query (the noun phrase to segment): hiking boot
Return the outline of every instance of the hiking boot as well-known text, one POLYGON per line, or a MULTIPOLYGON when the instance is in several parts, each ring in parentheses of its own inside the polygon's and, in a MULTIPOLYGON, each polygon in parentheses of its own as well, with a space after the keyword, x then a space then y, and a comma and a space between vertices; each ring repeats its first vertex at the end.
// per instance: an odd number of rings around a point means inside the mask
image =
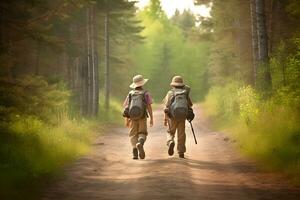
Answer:
POLYGON ((138 159, 138 149, 137 148, 133 148, 133 159, 138 159))
POLYGON ((168 146, 169 146, 168 151, 169 156, 172 156, 174 154, 174 150, 175 142, 173 141, 171 141, 168 146))
POLYGON ((138 144, 137 142, 136 146, 138 150, 140 159, 144 159, 145 157, 145 153, 143 145, 144 143, 144 139, 140 138, 138 144))
POLYGON ((179 154, 179 158, 184 158, 184 153, 177 153, 179 154))

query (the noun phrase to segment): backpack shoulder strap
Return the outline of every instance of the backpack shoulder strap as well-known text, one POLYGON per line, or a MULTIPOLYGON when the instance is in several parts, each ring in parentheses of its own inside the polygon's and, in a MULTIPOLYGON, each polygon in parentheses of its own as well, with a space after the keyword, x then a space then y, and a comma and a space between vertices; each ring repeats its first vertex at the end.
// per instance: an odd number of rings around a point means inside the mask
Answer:
POLYGON ((188 95, 189 95, 191 88, 190 87, 186 85, 184 88, 186 91, 188 95))
POLYGON ((168 91, 171 93, 171 98, 175 97, 176 91, 173 87, 171 90, 168 91))
POLYGON ((193 104, 191 100, 189 95, 190 95, 191 88, 187 85, 184 86, 186 87, 184 87, 186 91, 186 95, 188 103, 188 105, 190 108, 194 105, 193 104))
POLYGON ((170 97, 170 101, 168 102, 170 102, 168 106, 170 106, 175 100, 175 89, 172 89, 168 92, 172 92, 172 96, 170 97))
POLYGON ((134 92, 134 90, 130 90, 132 91, 129 91, 128 96, 129 99, 128 104, 130 105, 132 99, 132 95, 134 92))

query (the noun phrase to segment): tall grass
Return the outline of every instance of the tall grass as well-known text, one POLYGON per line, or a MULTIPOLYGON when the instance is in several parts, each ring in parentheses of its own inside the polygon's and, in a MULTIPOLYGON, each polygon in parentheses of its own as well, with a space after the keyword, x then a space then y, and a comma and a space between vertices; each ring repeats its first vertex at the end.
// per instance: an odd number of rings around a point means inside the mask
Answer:
POLYGON ((68 118, 70 99, 70 91, 68 91, 62 81, 51 83, 42 77, 27 76, 19 79, 12 83, 4 79, 0 79, 1 84, 0 89, 1 93, 0 102, 0 199, 32 199, 32 197, 27 197, 28 193, 23 196, 23 191, 35 189, 37 185, 32 183, 37 182, 47 176, 52 175, 60 169, 68 162, 88 152, 90 144, 94 134, 93 132, 95 124, 92 120, 88 121, 83 119, 72 120, 68 118))
POLYGON ((52 83, 42 77, 27 76, 16 80, 14 84, 4 79, 0 79, 1 84, 0 90, 3 94, 0 98, 0 199, 31 199, 38 195, 39 190, 37 186, 47 178, 60 171, 64 165, 84 154, 88 153, 91 142, 96 135, 94 131, 101 132, 106 124, 119 124, 123 123, 121 102, 114 99, 111 100, 111 105, 109 110, 105 110, 102 97, 100 100, 101 103, 98 118, 86 120, 82 117, 78 117, 74 120, 70 119, 70 113, 75 112, 72 108, 70 91, 66 89, 64 82, 61 81, 52 83))
POLYGON ((14 190, 19 187, 25 187, 29 183, 47 175, 52 174, 59 169, 66 163, 81 155, 88 153, 90 142, 94 133, 91 130, 91 122, 83 121, 72 121, 66 118, 64 118, 58 126, 50 126, 35 117, 29 116, 23 116, 17 118, 14 120, 7 123, 1 123, 0 144, 0 189, 1 187, 0 193, 3 194, 11 193, 14 195, 18 195, 14 190))
POLYGON ((285 172, 290 175, 298 181, 300 180, 300 125, 299 121, 300 117, 299 112, 295 107, 288 104, 284 104, 275 94, 273 99, 263 100, 250 86, 244 87, 239 87, 236 83, 222 88, 213 88, 210 92, 203 106, 204 106, 207 115, 213 119, 215 127, 225 132, 232 138, 237 141, 237 145, 244 154, 258 161, 262 167, 274 170, 280 170, 285 172))
POLYGON ((122 101, 112 97, 110 100, 110 105, 108 111, 105 107, 104 100, 104 96, 100 96, 99 113, 98 118, 100 121, 100 122, 108 124, 115 124, 119 125, 123 124, 124 119, 123 119, 122 115, 123 111, 122 101))

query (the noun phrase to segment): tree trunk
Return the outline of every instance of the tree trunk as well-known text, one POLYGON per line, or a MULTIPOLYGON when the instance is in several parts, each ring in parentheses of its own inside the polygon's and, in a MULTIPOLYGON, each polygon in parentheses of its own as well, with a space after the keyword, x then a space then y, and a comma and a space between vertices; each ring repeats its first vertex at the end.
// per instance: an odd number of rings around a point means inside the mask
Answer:
POLYGON ((90 6, 87 7, 86 16, 86 38, 86 44, 87 62, 87 66, 86 88, 86 103, 87 103, 86 107, 87 109, 85 114, 89 116, 91 113, 91 95, 92 97, 91 90, 91 82, 92 70, 91 72, 92 66, 92 61, 91 54, 92 56, 91 47, 91 13, 90 6))
POLYGON ((5 42, 4 33, 5 28, 3 27, 5 27, 4 22, 4 11, 1 7, 0 9, 0 52, 2 53, 4 46, 5 42))
POLYGON ((261 84, 262 89, 266 90, 266 91, 270 89, 271 85, 271 77, 269 67, 268 45, 268 38, 266 24, 265 5, 265 1, 263 0, 256 0, 256 15, 257 25, 258 45, 258 65, 260 68, 259 72, 263 74, 262 81, 262 86, 261 84))
POLYGON ((268 27, 267 25, 268 29, 268 45, 269 53, 272 54, 273 47, 272 44, 273 28, 273 12, 275 5, 274 1, 272 0, 270 0, 268 6, 268 27))
POLYGON ((88 115, 87 108, 88 103, 87 100, 88 93, 87 90, 87 75, 88 70, 87 61, 86 57, 83 57, 81 63, 81 67, 80 65, 82 72, 82 84, 81 82, 82 87, 81 100, 81 107, 82 111, 81 112, 83 116, 87 116, 88 115))
POLYGON ((252 75, 253 73, 252 83, 254 86, 256 85, 257 73, 258 59, 257 61, 258 54, 257 56, 258 46, 257 34, 256 25, 256 19, 255 4, 255 0, 250 0, 250 4, 251 20, 251 31, 252 35, 251 39, 252 43, 252 75))
POLYGON ((98 113, 99 101, 99 84, 98 59, 98 50, 97 52, 98 45, 97 41, 98 37, 97 38, 98 33, 97 28, 97 10, 96 6, 93 6, 93 75, 94 73, 93 80, 93 102, 94 106, 93 110, 93 114, 95 117, 98 113))
POLYGON ((90 24, 91 42, 90 41, 91 49, 91 84, 90 82, 91 87, 90 90, 91 88, 90 107, 91 111, 90 113, 93 117, 95 110, 95 74, 95 48, 94 44, 95 40, 94 29, 94 6, 91 6, 90 9, 90 24))
POLYGON ((105 109, 108 110, 109 108, 109 104, 110 98, 109 100, 110 94, 110 78, 109 61, 109 49, 110 51, 109 44, 109 8, 108 1, 106 1, 107 3, 107 5, 105 17, 105 109))
POLYGON ((84 11, 85 19, 84 24, 78 22, 74 22, 70 27, 70 35, 71 39, 75 39, 84 36, 81 44, 82 50, 81 55, 76 57, 70 57, 69 65, 67 74, 69 81, 71 87, 76 95, 76 103, 78 104, 79 114, 87 117, 96 116, 98 112, 99 91, 98 68, 97 41, 97 36, 96 5, 89 5, 84 11), (84 25, 84 29, 80 28, 84 25), (73 35, 76 34, 76 37, 73 35))
POLYGON ((86 81, 87 85, 86 86, 86 109, 87 107, 86 114, 88 116, 95 116, 98 112, 99 89, 98 78, 98 69, 97 46, 97 36, 96 25, 97 27, 96 20, 96 8, 94 5, 90 5, 87 9, 86 36, 86 51, 87 55, 86 59, 87 69, 86 76, 87 74, 86 81))

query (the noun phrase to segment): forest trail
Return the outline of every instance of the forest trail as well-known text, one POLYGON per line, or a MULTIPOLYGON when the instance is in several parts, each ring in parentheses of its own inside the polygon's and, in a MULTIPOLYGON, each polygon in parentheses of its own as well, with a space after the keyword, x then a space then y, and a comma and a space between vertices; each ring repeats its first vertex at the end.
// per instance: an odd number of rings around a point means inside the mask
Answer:
POLYGON ((121 200, 133 199, 154 200, 158 199, 167 200, 185 199, 190 200, 209 199, 252 200, 300 199, 300 189, 289 186, 287 181, 281 175, 263 172, 257 169, 254 164, 240 157, 229 139, 221 133, 210 131, 207 127, 207 123, 201 114, 199 106, 196 110, 196 117, 194 121, 194 126, 198 140, 198 145, 195 145, 189 125, 187 123, 187 148, 186 159, 179 159, 177 154, 170 158, 167 154, 165 127, 163 127, 163 113, 159 110, 155 110, 155 124, 153 128, 149 128, 149 136, 145 145, 146 160, 132 160, 127 128, 112 128, 104 136, 100 136, 94 144, 94 149, 91 154, 78 160, 72 166, 65 168, 65 176, 59 179, 44 192, 43 200, 56 199, 69 200, 90 199, 121 200))

